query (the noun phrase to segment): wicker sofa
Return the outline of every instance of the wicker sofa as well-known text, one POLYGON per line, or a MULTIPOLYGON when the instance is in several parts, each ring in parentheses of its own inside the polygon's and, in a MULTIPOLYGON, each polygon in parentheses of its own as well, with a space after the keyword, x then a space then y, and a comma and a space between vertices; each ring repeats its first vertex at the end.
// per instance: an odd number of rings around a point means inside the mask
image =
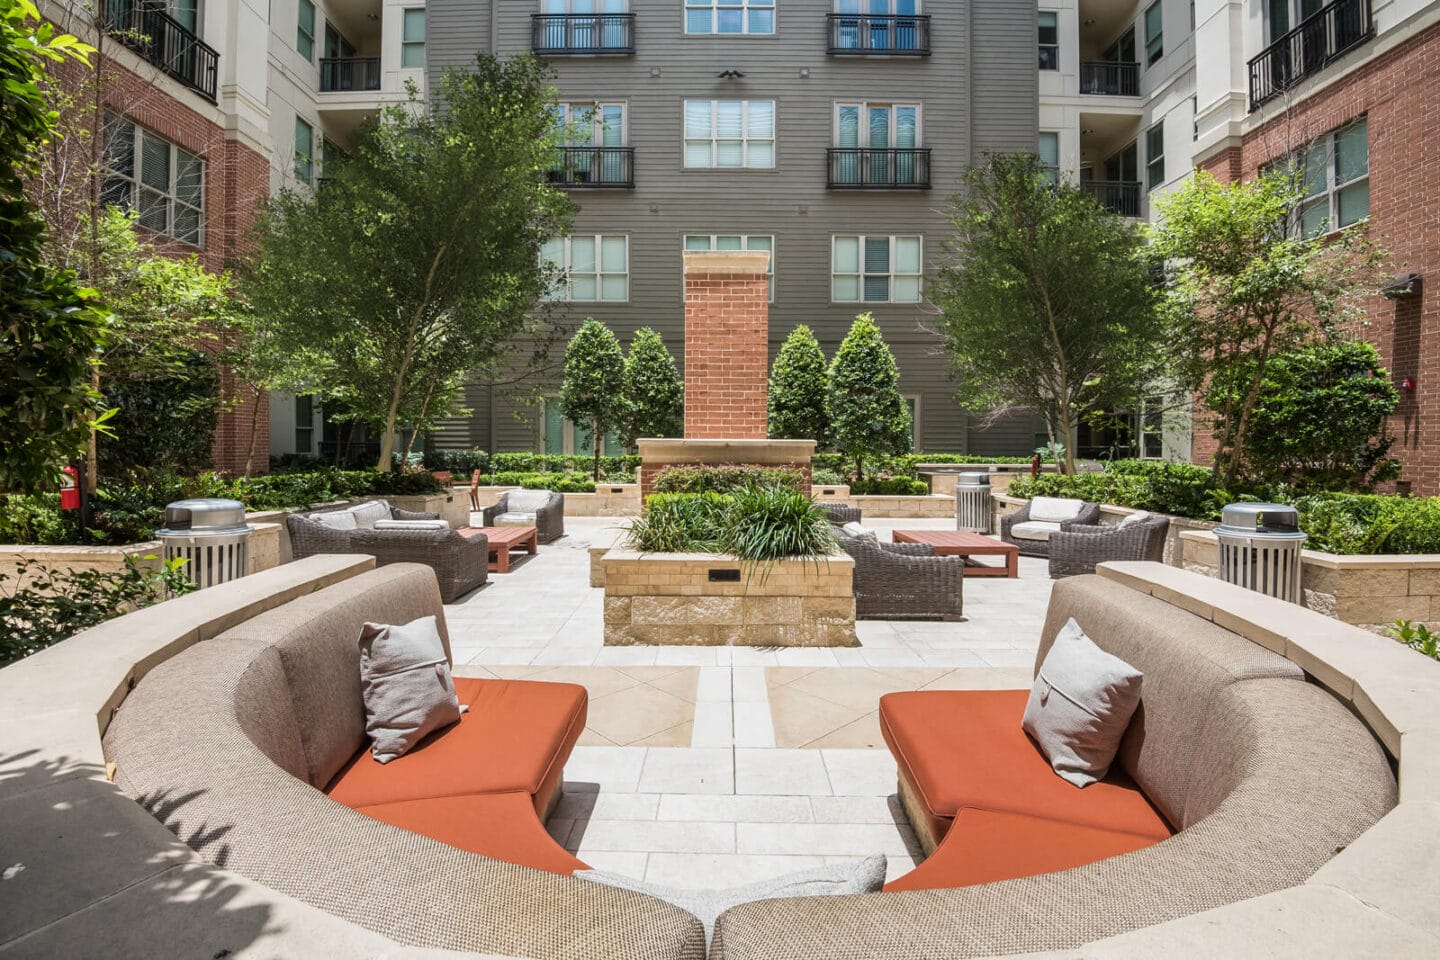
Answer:
POLYGON ((852 583, 858 619, 907 619, 962 620, 964 557, 935 557, 934 548, 926 544, 882 543, 868 537, 851 537, 842 533, 839 537, 840 545, 855 561, 852 583))
MULTIPOLYGON (((317 520, 314 514, 292 514, 285 519, 294 560, 321 554, 367 554, 375 557, 378 565, 398 563, 419 563, 428 566, 435 572, 444 602, 449 603, 486 583, 488 575, 488 539, 482 535, 466 537, 447 527, 443 529, 378 529, 362 526, 352 529, 336 529, 317 520)), ((400 510, 378 501, 370 505, 384 504, 392 519, 398 521, 438 521, 440 514, 400 510)))
POLYGON ((831 522, 837 525, 841 525, 851 522, 861 522, 862 513, 860 508, 836 502, 821 502, 817 501, 817 505, 828 514, 831 522))
POLYGON ((1068 519, 1052 521, 1032 517, 1035 500, 1049 500, 1056 503, 1055 498, 1034 498, 1018 511, 1001 517, 1001 540, 1016 546, 1022 555, 1041 557, 1048 557, 1050 551, 1049 536, 1051 532, 1059 532, 1082 526, 1098 524, 1100 519, 1099 505, 1094 503, 1079 503, 1078 512, 1068 519), (1047 527, 1042 531, 1027 532, 1026 527, 1047 527), (1024 532, 1030 535, 1016 535, 1024 532))
POLYGON ((549 543, 564 536, 564 494, 541 490, 512 490, 500 495, 495 505, 483 509, 483 526, 512 525, 536 526, 539 543, 549 543))
POLYGON ((1049 575, 1054 578, 1093 573, 1097 564, 1107 561, 1162 561, 1169 524, 1169 517, 1149 515, 1142 518, 1116 525, 1073 525, 1068 529, 1052 534, 1049 539, 1049 575))
POLYGON ((583 866, 545 834, 542 819, 559 793, 563 763, 584 721, 585 689, 570 684, 457 679, 457 690, 471 712, 400 759, 382 767, 368 758, 357 641, 364 621, 398 623, 433 614, 448 645, 443 609, 432 571, 419 565, 390 565, 307 594, 243 622, 153 668, 129 695, 104 736, 105 749, 121 788, 207 859, 331 914, 413 946, 550 960, 704 960, 702 924, 687 912, 650 897, 564 875, 583 866))
MULTIPOLYGON (((924 691, 889 695, 882 700, 881 728, 897 758, 902 802, 932 858, 876 895, 760 901, 730 909, 719 918, 711 960, 796 960, 803 957, 958 958, 1065 949, 1300 885, 1395 806, 1398 790, 1386 753, 1374 736, 1333 694, 1308 680, 1297 664, 1203 617, 1111 579, 1084 575, 1055 585, 1036 661, 1040 664, 1060 629, 1072 616, 1095 642, 1143 672, 1142 702, 1124 737, 1111 780, 1066 793, 1020 728, 1025 694, 1000 691, 924 691), (1132 791, 1128 815, 1165 828, 1145 835, 1102 808, 1120 790, 1132 791)), ((1194 955, 1177 945, 1148 955, 1194 955)), ((1267 600, 1281 617, 1288 605, 1267 600)), ((1278 911, 1266 923, 1285 923, 1278 911)))

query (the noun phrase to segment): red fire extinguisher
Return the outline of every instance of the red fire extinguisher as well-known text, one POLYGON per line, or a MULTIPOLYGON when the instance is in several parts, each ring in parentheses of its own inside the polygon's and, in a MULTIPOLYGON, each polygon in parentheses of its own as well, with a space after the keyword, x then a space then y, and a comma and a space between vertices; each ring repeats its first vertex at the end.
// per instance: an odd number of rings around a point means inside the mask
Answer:
POLYGON ((1039 475, 1041 467, 1041 458, 1038 452, 1032 457, 1031 468, 1032 477, 1035 477, 1039 475))
POLYGON ((62 470, 60 497, 62 510, 69 510, 79 509, 81 503, 79 485, 79 474, 74 465, 68 464, 62 470))

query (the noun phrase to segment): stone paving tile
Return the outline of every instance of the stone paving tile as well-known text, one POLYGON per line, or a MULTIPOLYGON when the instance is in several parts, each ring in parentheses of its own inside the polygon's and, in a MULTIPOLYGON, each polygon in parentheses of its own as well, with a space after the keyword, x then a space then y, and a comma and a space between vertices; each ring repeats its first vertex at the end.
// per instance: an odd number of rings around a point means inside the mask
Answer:
MULTIPOLYGON (((900 825, 907 822, 897 796, 842 796, 824 797, 810 797, 811 814, 814 821, 824 823, 871 823, 900 825)), ((890 789, 893 795, 894 786, 893 782, 890 789)))
POLYGON ((813 822, 811 798, 805 796, 707 795, 685 795, 667 794, 659 798, 657 819, 664 820, 727 822, 813 822))
POLYGON ((887 749, 821 749, 821 753, 833 793, 837 795, 854 796, 887 796, 895 790, 897 778, 896 763, 887 749))
POLYGON ((693 854, 655 853, 650 855, 644 879, 648 882, 690 889, 717 889, 747 884, 825 865, 825 858, 817 855, 767 856, 728 854, 693 854))
POLYGON ((736 823, 618 820, 612 821, 591 819, 575 821, 568 835, 566 848, 582 857, 590 851, 662 853, 736 853, 736 823))
POLYGON ((737 748, 734 753, 736 793, 793 796, 812 796, 834 794, 823 760, 817 751, 770 749, 737 748))
POLYGON ((868 824, 740 823, 735 825, 736 853, 753 854, 864 856, 877 853, 896 856, 908 856, 915 841, 909 827, 889 824, 868 824))
POLYGON ((646 753, 637 788, 642 792, 677 793, 732 793, 734 789, 734 768, 732 751, 727 748, 685 748, 677 749, 651 748, 646 753))

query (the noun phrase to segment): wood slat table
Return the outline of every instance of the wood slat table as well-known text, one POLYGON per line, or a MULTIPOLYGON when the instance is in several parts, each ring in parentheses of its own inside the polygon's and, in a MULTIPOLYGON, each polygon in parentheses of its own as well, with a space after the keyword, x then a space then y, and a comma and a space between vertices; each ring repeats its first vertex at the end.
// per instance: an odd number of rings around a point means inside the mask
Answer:
POLYGON ((922 543, 932 546, 938 556, 957 555, 968 559, 963 572, 965 577, 979 577, 984 576, 1016 578, 1018 574, 1018 548, 1014 545, 979 534, 967 531, 935 530, 895 530, 892 535, 894 542, 922 543), (974 556, 1002 556, 1006 562, 1002 565, 981 564, 970 559, 974 556))
POLYGON ((489 556, 488 571, 502 573, 509 572, 510 564, 510 551, 517 547, 523 547, 532 555, 538 553, 538 532, 536 526, 500 526, 496 527, 465 527, 458 530, 461 535, 473 538, 482 534, 488 538, 489 556))

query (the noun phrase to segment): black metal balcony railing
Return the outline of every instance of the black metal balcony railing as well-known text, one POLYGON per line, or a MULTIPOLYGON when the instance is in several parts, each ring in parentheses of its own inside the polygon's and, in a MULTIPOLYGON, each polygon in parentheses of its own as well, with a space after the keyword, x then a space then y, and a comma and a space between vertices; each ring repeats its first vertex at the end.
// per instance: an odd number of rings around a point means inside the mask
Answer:
POLYGON ((634 55, 634 13, 619 14, 532 14, 532 52, 541 55, 634 55))
POLYGON ((379 57, 348 57, 346 58, 323 58, 319 61, 320 71, 320 91, 325 92, 366 91, 378 91, 381 87, 381 63, 379 57))
POLYGON ((1141 217, 1141 200, 1143 192, 1141 183, 1128 181, 1105 181, 1087 180, 1080 183, 1081 188, 1092 195, 1098 203, 1108 210, 1125 217, 1136 218, 1141 217))
POLYGON ((1134 62, 1098 61, 1082 61, 1080 67, 1080 93, 1092 95, 1131 96, 1139 96, 1139 64, 1134 62))
POLYGON ((567 146, 557 148, 555 161, 549 172, 550 183, 571 187, 601 187, 634 188, 633 166, 634 148, 611 146, 567 146))
POLYGON ((931 189, 930 148, 828 148, 827 153, 827 187, 834 189, 931 189))
POLYGON ((1370 0, 1333 0, 1319 11, 1304 20, 1294 29, 1275 40, 1248 63, 1250 110, 1254 110, 1302 82, 1371 37, 1373 32, 1370 0))
POLYGON ((195 34, 163 11, 149 7, 140 0, 106 0, 104 11, 106 32, 180 83, 214 102, 216 98, 218 78, 218 53, 195 34))
POLYGON ((875 55, 930 56, 930 15, 919 15, 828 14, 828 53, 832 55, 875 55))

